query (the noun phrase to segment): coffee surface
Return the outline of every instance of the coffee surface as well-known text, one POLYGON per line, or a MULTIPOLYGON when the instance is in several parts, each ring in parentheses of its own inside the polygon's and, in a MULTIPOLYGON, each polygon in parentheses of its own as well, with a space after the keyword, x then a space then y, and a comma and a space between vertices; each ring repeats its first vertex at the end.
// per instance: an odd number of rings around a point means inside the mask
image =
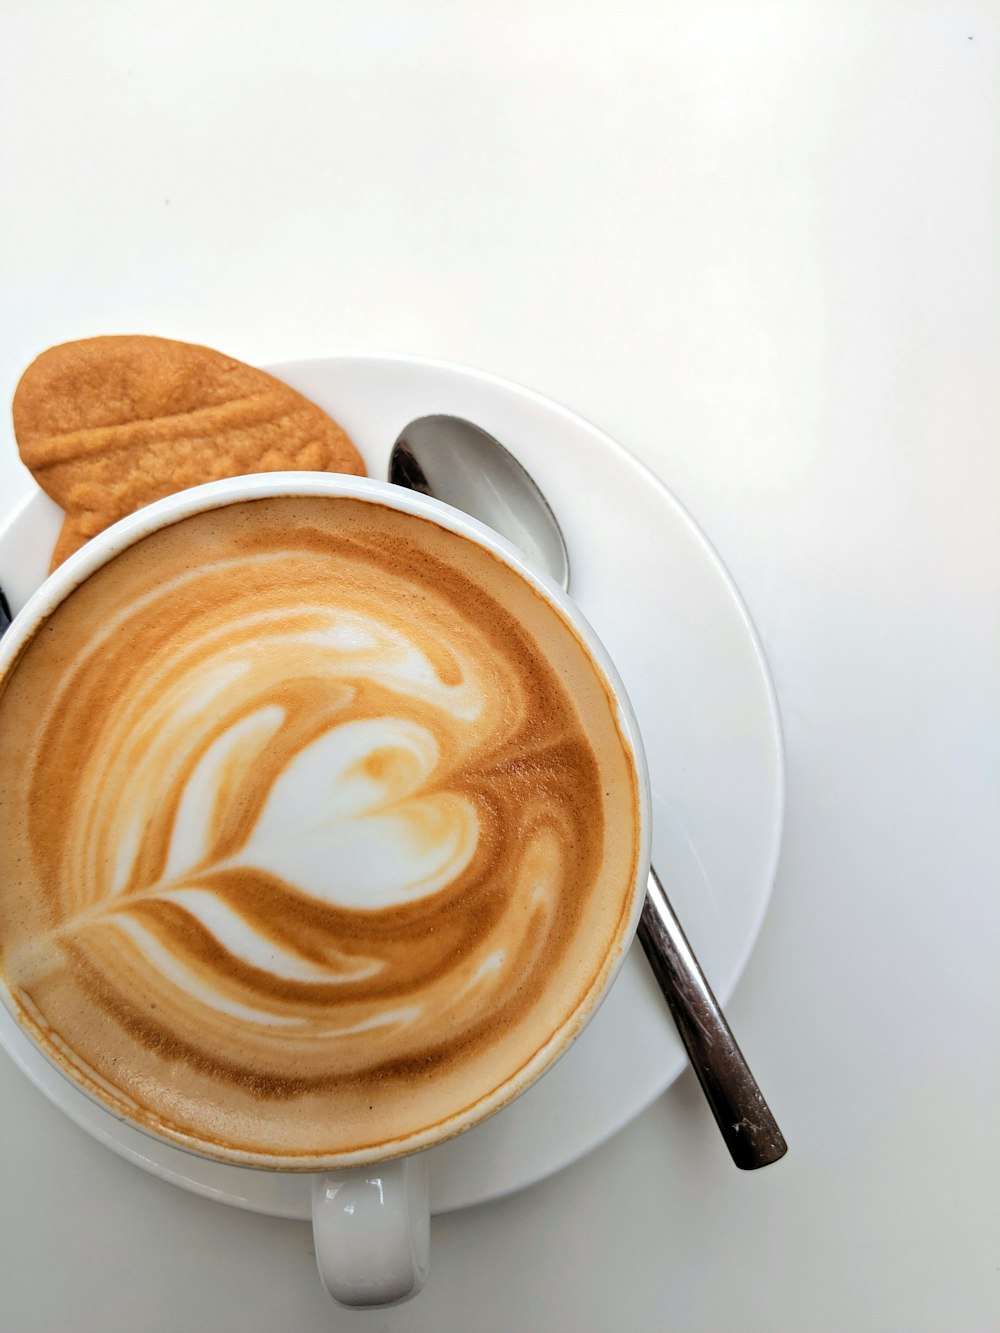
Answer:
POLYGON ((603 980, 623 944, 638 856, 637 778, 607 686, 563 616, 498 558, 430 521, 359 499, 281 497, 244 502, 186 518, 128 549, 78 587, 34 634, 0 687, 0 967, 24 1025, 83 1087, 137 1122, 211 1155, 291 1166, 362 1152, 374 1155, 508 1095, 511 1081, 551 1040, 568 1041, 581 1003, 603 980))

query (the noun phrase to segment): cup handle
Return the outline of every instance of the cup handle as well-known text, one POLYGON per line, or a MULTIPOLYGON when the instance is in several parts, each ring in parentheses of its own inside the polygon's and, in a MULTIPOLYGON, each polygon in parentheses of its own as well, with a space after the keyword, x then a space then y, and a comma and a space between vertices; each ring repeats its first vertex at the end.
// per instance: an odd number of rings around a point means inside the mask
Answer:
POLYGON ((430 1219, 428 1163, 424 1153, 363 1167, 354 1168, 315 1177, 312 1190, 312 1210, 315 1251, 321 1279, 334 1300, 348 1308, 394 1305, 420 1293, 428 1272, 430 1219))

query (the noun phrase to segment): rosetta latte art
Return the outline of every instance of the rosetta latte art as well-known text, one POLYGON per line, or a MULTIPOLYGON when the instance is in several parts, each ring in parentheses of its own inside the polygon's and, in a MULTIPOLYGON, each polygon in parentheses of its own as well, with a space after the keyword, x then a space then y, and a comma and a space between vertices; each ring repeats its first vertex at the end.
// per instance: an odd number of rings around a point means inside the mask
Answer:
POLYGON ((531 1057, 593 984, 627 903, 635 861, 634 776, 604 689, 563 619, 499 561, 435 525, 357 500, 254 501, 182 521, 125 553, 75 591, 32 641, 0 698, 0 808, 6 835, 0 858, 3 973, 24 1017, 76 1079, 131 1117, 209 1151, 296 1157, 354 1151, 412 1133, 488 1095, 531 1057))

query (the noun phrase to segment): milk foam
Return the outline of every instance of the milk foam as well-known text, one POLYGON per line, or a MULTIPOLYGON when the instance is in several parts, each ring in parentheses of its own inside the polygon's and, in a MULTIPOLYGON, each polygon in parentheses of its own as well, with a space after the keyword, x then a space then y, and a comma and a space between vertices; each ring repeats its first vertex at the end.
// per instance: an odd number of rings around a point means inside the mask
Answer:
POLYGON ((125 552, 76 591, 30 644, 0 696, 0 918, 3 972, 29 1026, 58 1033, 59 1060, 85 1085, 161 1132, 222 1156, 274 1155, 290 1165, 403 1138, 493 1095, 571 1016, 602 970, 631 897, 637 852, 636 777, 605 686, 563 618, 497 559, 429 522, 354 500, 255 500, 184 521, 125 552))

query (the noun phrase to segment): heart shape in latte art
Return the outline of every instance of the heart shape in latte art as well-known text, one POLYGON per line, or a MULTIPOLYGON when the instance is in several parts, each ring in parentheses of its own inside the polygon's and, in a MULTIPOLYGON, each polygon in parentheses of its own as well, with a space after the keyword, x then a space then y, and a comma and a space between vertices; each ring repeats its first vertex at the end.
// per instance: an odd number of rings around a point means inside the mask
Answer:
MULTIPOLYGON (((272 1024, 301 1022, 234 1002, 184 962, 184 939, 194 922, 212 940, 227 972, 240 963, 273 979, 321 985, 360 981, 383 969, 385 962, 327 949, 317 958, 280 942, 280 918, 295 916, 296 895, 336 908, 378 912, 412 902, 444 889, 466 869, 475 851, 479 829, 475 808, 466 797, 447 791, 427 791, 439 766, 438 743, 429 731, 405 719, 390 717, 349 722, 332 728, 297 752, 277 775, 246 843, 227 857, 217 849, 212 816, 225 823, 226 803, 241 800, 240 772, 267 768, 268 751, 282 752, 276 741, 285 718, 282 708, 271 705, 240 719, 212 742, 186 782, 180 798, 163 877, 151 886, 129 876, 94 906, 62 924, 60 935, 103 924, 121 929, 152 967, 200 1002, 235 1016, 272 1024), (156 903, 177 908, 187 916, 169 950, 142 919, 156 903), (255 882, 271 878, 270 893, 231 902, 231 893, 248 877, 255 882)), ((121 813, 132 829, 145 826, 145 814, 126 803, 121 813)))
MULTIPOLYGON (((487 687, 473 660, 448 662, 447 683, 414 635, 386 622, 373 607, 331 610, 292 601, 283 610, 213 618, 198 635, 190 629, 162 647, 155 667, 117 700, 118 713, 107 718, 89 761, 95 772, 77 800, 84 806, 68 828, 67 858, 80 868, 81 910, 62 918, 54 937, 63 944, 84 932, 118 931, 162 981, 175 988, 174 1005, 205 1006, 234 1019, 273 1028, 306 1028, 325 1014, 316 1034, 327 1038, 419 1018, 419 1003, 359 1015, 334 1026, 327 986, 358 985, 393 966, 390 957, 333 945, 352 934, 341 924, 348 913, 386 913, 420 902, 461 880, 479 845, 480 821, 473 799, 450 787, 441 748, 459 755, 486 740, 487 687), (268 649, 265 662, 248 660, 245 635, 251 635, 268 649), (362 704, 372 693, 389 696, 392 709, 362 704)), ((56 965, 51 937, 33 941, 35 968, 56 965)), ((479 957, 471 971, 499 974, 504 949, 490 949, 491 969, 479 957)), ((113 622, 91 651, 96 659, 121 627, 113 622)), ((12 965, 24 978, 30 967, 25 957, 12 965)))

